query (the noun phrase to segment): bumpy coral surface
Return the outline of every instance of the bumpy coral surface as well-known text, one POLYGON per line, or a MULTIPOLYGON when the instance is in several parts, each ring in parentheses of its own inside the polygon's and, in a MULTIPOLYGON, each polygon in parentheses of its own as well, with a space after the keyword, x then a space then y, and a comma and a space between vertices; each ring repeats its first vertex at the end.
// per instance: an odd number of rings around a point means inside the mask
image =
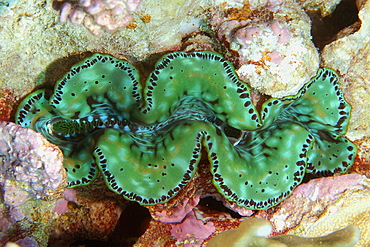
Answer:
POLYGON ((0 89, 0 121, 6 121, 10 119, 13 108, 14 103, 16 100, 11 90, 7 88, 2 88, 4 89, 0 89))
POLYGON ((271 233, 272 227, 267 220, 256 218, 251 218, 243 221, 237 229, 226 231, 216 236, 210 240, 206 246, 209 247, 215 247, 228 246, 232 247, 245 246, 274 247, 288 247, 311 246, 341 247, 352 247, 358 242, 360 235, 359 229, 355 226, 351 226, 323 237, 313 238, 306 238, 290 235, 283 235, 270 238, 265 238, 271 233))
MULTIPOLYGON (((349 207, 353 215, 360 215, 367 211, 369 207, 364 205, 364 200, 356 200, 356 202, 346 202, 350 194, 356 198, 364 197, 365 199, 369 194, 369 182, 364 175, 356 174, 347 174, 339 176, 314 179, 305 184, 301 184, 288 199, 284 200, 278 207, 274 208, 274 212, 262 211, 258 212, 257 217, 261 217, 270 221, 273 226, 273 230, 275 234, 283 234, 301 224, 306 226, 311 225, 310 227, 301 227, 309 231, 313 231, 322 215, 323 211, 327 212, 332 217, 338 213, 338 208, 343 207, 339 210, 346 210, 345 208, 349 207), (341 205, 339 207, 335 205, 341 205)), ((338 215, 342 222, 333 226, 326 225, 326 234, 333 230, 338 230, 352 224, 363 227, 360 222, 348 221, 345 217, 338 215)), ((293 230, 293 234, 297 234, 298 230, 293 230)), ((315 236, 320 236, 319 231, 317 231, 315 236)))
POLYGON ((278 209, 276 213, 272 218, 268 218, 273 224, 279 228, 297 226, 287 233, 302 236, 318 237, 351 225, 356 225, 360 230, 361 234, 361 238, 356 246, 368 246, 370 242, 370 214, 369 216, 370 206, 368 202, 370 194, 370 181, 364 176, 357 174, 350 174, 336 177, 321 178, 310 182, 308 187, 302 186, 302 189, 297 191, 297 194, 287 201, 285 205, 278 209), (311 186, 315 186, 315 190, 312 190, 311 186), (293 212, 291 214, 286 212, 293 212))
POLYGON ((66 173, 63 167, 63 157, 58 147, 50 143, 39 134, 30 129, 24 128, 13 123, 0 122, 0 188, 2 196, 0 203, 0 244, 3 244, 9 240, 15 241, 28 236, 36 239, 40 246, 46 246, 48 237, 45 233, 51 224, 51 220, 54 214, 52 208, 66 185, 66 173), (18 231, 17 235, 12 233, 18 231))
POLYGON ((228 47, 233 57, 237 58, 239 66, 237 72, 239 76, 253 87, 261 92, 278 98, 289 95, 296 94, 301 87, 316 73, 319 65, 319 58, 317 50, 311 40, 310 31, 311 27, 310 20, 308 16, 299 5, 291 2, 287 3, 283 1, 261 1, 255 6, 253 0, 250 5, 246 4, 242 9, 235 10, 227 15, 227 19, 223 22, 215 18, 213 25, 218 34, 218 38, 228 47))
POLYGON ((112 31, 118 28, 127 26, 132 20, 132 14, 138 7, 140 3, 140 0, 79 0, 77 1, 66 1, 62 6, 60 12, 60 21, 64 22, 68 19, 75 25, 84 25, 93 35, 99 35, 102 31, 104 29, 112 31))
MULTIPOLYGON (((369 224, 367 223, 369 207, 367 202, 369 195, 369 181, 366 177, 359 174, 347 174, 338 176, 313 179, 307 183, 299 185, 292 196, 283 201, 276 207, 266 210, 256 212, 252 217, 267 219, 271 224, 266 221, 260 221, 265 227, 265 235, 259 237, 262 242, 270 244, 273 240, 262 238, 271 232, 271 236, 283 235, 283 238, 290 239, 285 234, 307 237, 320 237, 353 225, 359 227, 361 234, 361 238, 356 246, 367 246, 369 237, 368 230, 369 224), (348 198, 354 198, 353 202, 348 198)), ((159 222, 163 219, 168 220, 171 216, 171 212, 180 212, 177 208, 172 208, 170 202, 165 204, 167 211, 167 217, 162 218, 157 217, 151 223, 149 227, 136 246, 171 246, 175 243, 187 245, 202 246, 212 237, 226 230, 237 228, 241 222, 246 221, 253 222, 244 217, 240 218, 232 218, 229 213, 214 210, 210 207, 204 207, 204 202, 192 208, 192 211, 184 214, 195 214, 196 220, 215 227, 214 232, 207 238, 197 238, 193 231, 189 230, 186 224, 182 225, 184 221, 175 216, 178 223, 165 221, 159 222), (180 239, 181 235, 172 234, 172 228, 180 228, 183 234, 188 233, 188 237, 180 239)), ((259 227, 246 227, 244 231, 240 231, 234 235, 233 240, 237 240, 239 233, 241 241, 252 239, 257 240, 252 235, 259 227), (244 233, 248 231, 252 234, 246 237, 244 233)), ((207 175, 202 174, 200 180, 194 181, 193 185, 188 188, 188 194, 184 195, 184 202, 191 194, 191 190, 200 183, 199 187, 206 188, 207 175)), ((344 234, 345 238, 342 240, 356 242, 358 239, 358 231, 352 229, 350 235, 344 234)), ((327 238, 329 246, 340 246, 340 240, 336 243, 332 241, 334 236, 327 238)), ((315 238, 303 239, 301 243, 310 244, 315 238)), ((154 212, 161 212, 162 217, 166 213, 160 210, 159 204, 154 212)), ((182 209, 186 206, 179 202, 179 197, 176 201, 182 209)), ((203 237, 207 232, 208 227, 203 229, 203 237)), ((194 201, 190 201, 187 207, 192 207, 194 201)), ((234 211, 239 211, 235 206, 234 211)), ((225 237, 225 241, 231 241, 225 237)))
POLYGON ((12 123, 0 122, 1 138, 0 151, 1 155, 0 178, 0 183, 4 192, 4 203, 8 205, 17 206, 23 203, 30 198, 43 198, 52 195, 58 188, 62 188, 65 184, 64 178, 65 174, 62 164, 63 157, 61 156, 57 147, 49 143, 40 135, 29 129, 21 127, 12 123))
POLYGON ((343 31, 335 41, 325 46, 322 53, 322 64, 325 66, 335 67, 342 76, 342 82, 346 89, 345 91, 348 102, 353 105, 352 116, 352 120, 349 126, 348 136, 353 140, 357 140, 359 144, 360 148, 359 154, 363 168, 359 169, 364 171, 368 170, 370 159, 370 140, 369 136, 370 130, 370 116, 369 112, 370 102, 369 98, 370 92, 370 39, 369 35, 370 29, 370 1, 361 1, 364 3, 359 6, 359 22, 354 24, 343 31), (340 60, 336 59, 340 56, 340 60))
POLYGON ((64 193, 64 198, 58 199, 59 204, 67 203, 66 208, 62 205, 56 205, 53 210, 58 210, 58 217, 54 220, 50 229, 50 239, 56 246, 68 246, 70 242, 77 241, 82 241, 86 239, 100 241, 106 240, 111 236, 113 231, 114 231, 124 206, 123 204, 119 205, 117 201, 105 195, 112 193, 106 187, 103 193, 100 187, 99 191, 90 188, 89 190, 80 190, 76 192, 75 189, 67 189, 64 193))
POLYGON ((206 51, 190 53, 170 53, 157 62, 155 70, 149 76, 142 92, 137 69, 126 62, 106 55, 96 54, 73 67, 70 72, 57 83, 54 94, 50 95, 46 90, 40 90, 28 96, 19 107, 16 118, 17 123, 41 132, 51 141, 61 147, 65 156, 64 164, 69 174, 69 187, 92 183, 100 170, 110 189, 123 195, 126 199, 133 200, 145 205, 164 203, 173 197, 194 177, 201 155, 201 149, 203 145, 211 164, 214 185, 227 200, 251 209, 265 209, 275 205, 288 196, 302 180, 305 173, 320 174, 329 174, 346 171, 354 162, 356 147, 344 137, 349 119, 350 106, 345 101, 337 83, 337 76, 332 70, 323 69, 294 96, 278 99, 273 98, 263 103, 261 115, 252 103, 248 86, 238 79, 231 64, 216 53, 206 51), (110 88, 123 88, 122 93, 110 88))

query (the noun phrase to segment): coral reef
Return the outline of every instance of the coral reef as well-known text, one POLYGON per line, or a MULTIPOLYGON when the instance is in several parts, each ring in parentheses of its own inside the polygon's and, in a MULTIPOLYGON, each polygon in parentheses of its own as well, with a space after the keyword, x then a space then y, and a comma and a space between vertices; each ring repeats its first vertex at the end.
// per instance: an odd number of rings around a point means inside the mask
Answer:
POLYGON ((275 205, 288 196, 302 180, 305 172, 313 174, 331 174, 335 172, 345 172, 354 162, 356 147, 344 137, 349 119, 350 106, 346 103, 338 86, 336 73, 328 69, 321 69, 317 76, 304 86, 297 95, 279 100, 272 98, 263 104, 261 117, 251 102, 249 89, 233 72, 233 66, 216 53, 204 51, 191 53, 170 53, 157 62, 155 70, 148 77, 142 97, 137 70, 127 62, 99 54, 93 55, 72 68, 56 85, 55 93, 49 97, 47 90, 40 90, 30 95, 20 104, 16 116, 16 122, 39 131, 48 139, 62 148, 65 158, 64 165, 69 174, 68 181, 70 187, 88 184, 95 180, 99 169, 109 188, 125 197, 145 205, 164 203, 176 195, 194 177, 201 155, 202 143, 208 153, 215 186, 226 199, 246 208, 255 209, 265 209, 275 205), (238 138, 233 146, 227 136, 238 138), (123 93, 117 93, 113 88, 123 88, 123 93), (232 171, 225 165, 233 161, 232 171), (255 165, 261 167, 256 173, 255 165), (112 145, 118 148, 112 150, 112 145), (149 183, 149 190, 145 189, 149 183))
POLYGON ((270 238, 264 238, 271 233, 272 228, 268 221, 258 218, 250 218, 243 221, 237 229, 226 231, 214 237, 207 243, 207 247, 229 246, 232 247, 242 246, 275 247, 293 247, 306 246, 345 247, 349 247, 353 246, 358 242, 360 235, 358 227, 354 226, 350 226, 344 229, 335 232, 323 237, 311 238, 306 238, 290 235, 282 235, 270 238))
POLYGON ((49 143, 39 134, 29 129, 23 128, 14 124, 5 122, 1 122, 1 137, 2 141, 0 147, 1 155, 1 167, 0 180, 4 193, 4 203, 10 206, 18 206, 22 204, 30 198, 42 198, 53 195, 57 191, 65 186, 64 182, 65 172, 62 166, 62 157, 57 147, 49 143), (18 191, 20 187, 22 191, 18 191))
POLYGON ((198 206, 189 212, 186 216, 183 221, 176 223, 165 223, 154 220, 151 221, 148 228, 142 237, 137 242, 134 246, 136 247, 153 246, 202 246, 208 238, 216 234, 232 227, 237 227, 239 224, 239 220, 234 219, 225 213, 205 211, 198 206))
POLYGON ((36 239, 40 246, 46 246, 48 238, 44 233, 51 223, 54 213, 52 209, 67 183, 65 170, 62 165, 63 157, 61 152, 55 145, 51 144, 39 134, 30 129, 23 128, 13 123, 0 122, 0 186, 2 197, 0 203, 1 208, 0 215, 1 230, 0 237, 0 243, 4 245, 8 240, 15 241, 28 236, 36 239), (9 232, 18 232, 10 236, 9 232))
POLYGON ((235 10, 232 12, 226 10, 226 20, 222 22, 222 18, 214 18, 213 25, 218 34, 218 38, 228 47, 231 53, 232 57, 237 57, 238 68, 237 72, 240 78, 262 93, 280 98, 289 95, 296 94, 301 87, 312 77, 314 76, 319 66, 319 59, 318 52, 312 42, 310 33, 311 29, 310 20, 308 16, 303 10, 300 5, 290 1, 258 1, 259 5, 255 5, 252 0, 251 6, 247 4, 241 9, 235 10))
MULTIPOLYGON (((357 174, 349 174, 333 177, 314 179, 297 187, 292 196, 283 201, 277 206, 268 210, 259 211, 252 216, 267 219, 272 225, 268 224, 272 231, 272 236, 288 234, 307 237, 318 237, 329 234, 351 225, 357 226, 361 232, 361 238, 356 246, 366 246, 368 243, 368 222, 368 214, 369 206, 367 202, 369 195, 369 180, 364 176, 357 174), (348 198, 354 198, 355 203, 348 198), (315 188, 313 192, 311 188, 315 188), (336 222, 335 226, 332 222, 336 222)), ((199 204, 193 208, 190 214, 194 214, 198 220, 206 224, 212 223, 215 228, 211 236, 205 239, 195 239, 190 230, 188 238, 180 240, 175 237, 178 235, 172 235, 171 230, 174 226, 181 227, 181 220, 177 223, 167 223, 167 221, 160 222, 161 218, 156 218, 151 223, 149 227, 136 246, 171 246, 176 243, 181 244, 189 244, 196 241, 197 246, 203 245, 212 237, 226 230, 237 228, 241 222, 247 218, 232 218, 229 213, 216 211, 199 204)), ((202 179, 194 181, 194 185, 190 190, 197 184, 204 189, 208 178, 202 173, 202 179)), ((164 206, 168 210, 167 214, 170 216, 171 205, 168 204, 164 206)), ((154 212, 160 211, 158 206, 154 212)), ((206 188, 205 190, 212 191, 206 188)))
POLYGON ((13 106, 16 100, 11 90, 7 88, 0 88, 0 121, 6 121, 10 119, 11 118, 11 114, 13 110, 13 106))
MULTIPOLYGON (((334 69, 339 75, 339 85, 348 103, 352 104, 351 117, 346 137, 357 145, 359 150, 354 165, 347 171, 370 176, 369 101, 367 97, 369 86, 369 25, 370 0, 298 0, 273 1, 269 0, 215 0, 141 0, 140 5, 134 11, 122 11, 115 15, 110 3, 118 3, 125 7, 128 1, 112 0, 56 0, 50 1, 6 0, 0 2, 0 99, 0 120, 13 121, 13 115, 19 100, 37 88, 50 88, 74 64, 97 52, 111 55, 117 58, 127 60, 147 76, 152 69, 155 61, 168 52, 181 50, 186 52, 210 50, 222 53, 235 67, 240 76, 251 72, 247 68, 256 68, 255 79, 251 80, 246 76, 241 78, 251 86, 250 98, 260 113, 264 101, 269 99, 260 92, 279 97, 295 94, 300 87, 315 75, 320 57, 320 66, 334 69), (358 21, 350 26, 340 26, 339 22, 327 21, 337 18, 346 21, 350 15, 356 20, 357 13, 346 7, 344 16, 336 14, 343 4, 354 4, 355 1, 359 11, 358 21), (89 13, 84 5, 101 2, 99 15, 89 13), (288 61, 297 67, 297 74, 289 75, 288 61), (332 33, 316 32, 323 24, 332 33), (123 28, 117 27, 118 22, 129 21, 123 28), (88 25, 76 25, 83 17, 88 25), (113 23, 114 31, 105 26, 113 23), (302 10, 308 11, 312 22, 302 10), (305 48, 308 52, 298 57, 305 48), (288 80, 296 75, 299 80, 288 80)), ((77 240, 79 245, 90 245, 122 246, 112 244, 114 237, 127 238, 131 246, 145 230, 135 246, 203 246, 211 237, 239 226, 246 216, 261 217, 270 221, 273 235, 292 234, 304 237, 318 237, 332 233, 350 225, 358 226, 362 235, 356 246, 368 246, 370 242, 369 195, 369 180, 364 176, 353 174, 314 179, 297 187, 292 194, 278 205, 264 211, 253 211, 226 199, 214 185, 207 154, 203 149, 196 172, 190 181, 173 197, 164 203, 142 207, 109 190, 99 174, 95 182, 85 186, 63 190, 67 174, 63 174, 62 185, 44 197, 39 185, 33 193, 28 184, 24 193, 22 185, 6 187, 18 193, 12 197, 23 204, 9 207, 4 201, 11 202, 11 197, 4 198, 1 190, 0 207, 0 245, 10 241, 6 246, 66 246, 77 240), (149 209, 152 219, 148 228, 147 223, 150 217, 146 211, 145 223, 140 221, 138 211, 128 211, 129 205, 135 205, 143 210, 149 209), (126 234, 128 230, 141 229, 136 234, 126 234), (127 230, 119 227, 124 223, 127 230), (131 222, 125 215, 132 216, 131 222), (202 223, 208 227, 201 228, 202 223)), ((43 145, 50 146, 53 154, 61 155, 57 148, 43 140, 43 145)), ((41 136, 27 131, 29 139, 42 140, 41 136)), ((236 144, 240 139, 228 135, 229 142, 236 144)), ((230 129, 216 125, 222 132, 230 134, 230 129)), ((0 131, 0 151, 3 146, 3 132, 0 131)), ((0 164, 9 154, 0 153, 0 164)), ((28 153, 21 148, 12 153, 28 153)), ((10 185, 19 184, 11 178, 10 185)), ((34 161, 26 162, 26 168, 34 161)), ((18 165, 9 169, 18 170, 18 165)))
POLYGON ((370 20, 369 16, 370 6, 370 1, 365 1, 359 10, 359 22, 352 25, 344 30, 338 35, 336 40, 325 46, 322 52, 322 65, 332 67, 337 69, 341 76, 341 82, 344 88, 348 102, 352 104, 352 120, 350 123, 348 131, 348 137, 359 143, 359 158, 363 166, 360 170, 365 171, 370 169, 367 168, 370 161, 370 157, 369 153, 370 141, 369 135, 370 131, 370 114, 367 114, 370 106, 369 93, 370 95, 370 83, 368 78, 370 78, 370 40, 369 36, 370 28, 370 20), (338 60, 334 59, 339 57, 342 59, 338 60))
POLYGON ((65 1, 61 7, 60 12, 60 21, 63 22, 69 19, 73 25, 79 25, 83 24, 92 34, 97 35, 101 34, 103 28, 112 31, 128 25, 132 20, 131 14, 137 9, 140 3, 140 0, 79 0, 77 1, 65 1))
MULTIPOLYGON (((311 180, 309 183, 300 185, 289 198, 285 200, 278 206, 274 208, 273 213, 266 211, 261 211, 255 216, 264 218, 268 220, 272 223, 274 233, 283 234, 296 227, 303 222, 315 224, 322 215, 324 211, 331 212, 336 212, 337 210, 335 204, 340 204, 346 201, 349 194, 356 197, 367 197, 369 192, 369 181, 363 176, 359 174, 348 174, 339 176, 322 178, 311 180)), ((368 206, 357 207, 351 202, 348 203, 354 215, 360 215, 367 210, 368 206)), ((345 217, 341 217, 343 221, 340 225, 337 226, 333 229, 337 230, 351 224, 357 225, 361 228, 362 226, 353 221, 347 221, 345 217)), ((362 204, 365 202, 359 199, 358 203, 362 204)), ((332 226, 327 228, 333 230, 332 226)), ((325 233, 329 233, 327 230, 325 233)))
POLYGON ((191 243, 191 245, 199 245, 212 234, 216 230, 213 222, 204 222, 196 217, 194 211, 190 211, 186 216, 182 222, 177 224, 171 224, 171 229, 170 231, 172 236, 177 240, 176 244, 185 243, 191 243))
POLYGON ((57 246, 67 246, 70 242, 87 240, 106 241, 112 234, 117 224, 126 203, 121 203, 108 193, 112 193, 107 189, 100 186, 94 186, 88 190, 84 189, 79 190, 71 189, 66 189, 64 192, 64 197, 58 200, 54 210, 59 215, 54 220, 50 228, 50 241, 54 243, 57 246), (67 203, 66 207, 64 207, 63 203, 67 203), (100 193, 104 190, 104 194, 100 193))
POLYGON ((321 178, 316 184, 315 193, 309 188, 303 188, 285 202, 272 218, 268 217, 272 224, 281 230, 285 227, 294 228, 287 233, 302 236, 306 236, 317 237, 340 229, 350 225, 356 225, 360 230, 361 234, 361 238, 356 246, 368 246, 370 237, 369 224, 370 217, 368 213, 370 209, 368 201, 370 194, 370 181, 364 176, 357 174, 351 174, 332 178, 321 178), (313 201, 309 197, 317 193, 317 199, 313 201), (294 212, 292 215, 286 212, 294 212), (302 193, 304 189, 304 196, 302 193))
POLYGON ((51 2, 35 2, 28 0, 18 0, 16 4, 0 15, 0 60, 0 88, 12 88, 15 98, 22 98, 35 89, 35 82, 41 73, 46 73, 46 80, 51 83, 56 81, 47 77, 49 74, 52 78, 55 71, 68 71, 71 56, 87 52, 98 52, 110 54, 119 58, 133 58, 137 61, 144 61, 154 54, 159 54, 166 51, 173 51, 181 49, 184 36, 180 31, 181 23, 193 23, 193 19, 197 18, 201 19, 201 23, 206 19, 209 12, 205 10, 212 4, 207 0, 183 0, 171 1, 167 0, 145 1, 135 13, 133 22, 137 25, 135 29, 121 28, 117 29, 113 32, 107 31, 98 36, 93 35, 82 25, 72 25, 70 21, 59 22, 58 13, 52 6, 51 2), (56 62, 57 69, 49 71, 51 62, 56 62), (22 83, 19 82, 22 77, 22 83))

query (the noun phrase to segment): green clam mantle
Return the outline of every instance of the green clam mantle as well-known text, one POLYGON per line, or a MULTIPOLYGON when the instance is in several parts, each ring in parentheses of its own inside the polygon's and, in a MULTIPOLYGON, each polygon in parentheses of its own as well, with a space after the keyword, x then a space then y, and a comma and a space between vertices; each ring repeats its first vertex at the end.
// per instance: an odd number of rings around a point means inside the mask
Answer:
POLYGON ((215 52, 204 51, 191 53, 178 52, 170 53, 159 60, 142 87, 137 69, 127 62, 107 55, 95 54, 76 65, 60 80, 56 83, 54 93, 41 89, 27 96, 19 107, 16 116, 17 123, 40 132, 49 140, 59 146, 63 151, 65 158, 64 164, 68 174, 69 188, 91 183, 100 171, 110 189, 123 195, 126 199, 136 201, 144 205, 164 203, 176 195, 194 177, 203 147, 207 152, 214 185, 226 199, 250 209, 266 209, 275 205, 291 194, 295 187, 300 184, 305 173, 320 174, 331 174, 335 172, 345 172, 354 163, 357 147, 344 137, 349 120, 351 107, 345 100, 340 90, 336 73, 328 68, 320 69, 317 76, 305 85, 296 95, 278 99, 272 98, 265 102, 260 113, 252 103, 248 86, 238 79, 231 64, 215 52))

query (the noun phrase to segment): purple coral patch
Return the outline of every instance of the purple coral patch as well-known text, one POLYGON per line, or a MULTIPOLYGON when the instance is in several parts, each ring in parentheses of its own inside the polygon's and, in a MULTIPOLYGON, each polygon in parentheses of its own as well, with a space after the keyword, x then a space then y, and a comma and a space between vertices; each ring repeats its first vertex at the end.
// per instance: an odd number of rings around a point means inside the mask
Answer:
POLYGON ((357 174, 350 174, 332 177, 325 177, 313 180, 306 184, 303 184, 297 187, 293 194, 296 195, 301 195, 306 198, 308 198, 314 201, 315 200, 325 198, 335 199, 340 193, 342 193, 348 189, 364 189, 363 182, 363 175, 355 173, 357 174))
POLYGON ((283 44, 289 42, 291 37, 291 35, 288 29, 288 28, 285 27, 281 28, 278 21, 274 21, 271 25, 271 29, 273 33, 273 35, 278 36, 278 42, 279 44, 283 44))
POLYGON ((26 237, 24 238, 19 240, 14 243, 18 244, 21 247, 37 247, 39 246, 35 239, 31 237, 26 237))
POLYGON ((196 195, 196 196, 189 198, 185 198, 181 204, 172 210, 170 215, 169 216, 166 210, 165 210, 161 212, 155 212, 155 219, 164 223, 178 223, 182 221, 193 208, 197 205, 198 205, 200 199, 200 195, 196 195))
POLYGON ((57 214, 61 214, 67 211, 68 209, 68 201, 66 199, 62 198, 58 200, 57 201, 54 208, 53 209, 57 214))
POLYGON ((183 222, 178 224, 171 224, 172 230, 171 228, 171 233, 173 237, 179 241, 183 241, 190 238, 189 237, 189 236, 195 239, 202 240, 203 240, 209 237, 216 229, 213 223, 211 222, 204 224, 204 222, 196 218, 196 217, 193 211, 191 211, 185 218, 183 222))
POLYGON ((13 123, 4 122, 0 122, 0 155, 4 157, 0 165, 0 184, 3 190, 5 203, 12 206, 17 206, 28 200, 28 197, 42 198, 46 196, 52 195, 54 190, 64 187, 66 183, 66 174, 63 165, 63 157, 61 152, 58 147, 50 143, 40 134, 30 129, 22 127, 13 123))
POLYGON ((280 65, 281 61, 282 63, 283 58, 281 57, 279 52, 277 51, 273 51, 270 53, 267 54, 269 55, 271 59, 270 61, 278 65, 280 65))
POLYGON ((64 198, 68 201, 75 202, 77 201, 76 192, 74 189, 67 189, 69 188, 65 189, 64 194, 64 198))

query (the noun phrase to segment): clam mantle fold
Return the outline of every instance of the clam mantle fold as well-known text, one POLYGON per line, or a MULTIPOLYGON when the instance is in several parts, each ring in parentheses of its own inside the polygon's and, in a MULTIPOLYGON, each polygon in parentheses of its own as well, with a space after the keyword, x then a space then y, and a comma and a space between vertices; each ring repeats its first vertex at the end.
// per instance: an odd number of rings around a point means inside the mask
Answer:
POLYGON ((16 116, 17 123, 40 132, 50 141, 62 149, 65 157, 64 165, 68 173, 68 186, 73 187, 91 183, 100 171, 110 189, 123 195, 126 199, 136 201, 144 205, 164 203, 177 194, 194 177, 203 147, 207 153, 214 184, 220 193, 228 200, 250 209, 265 209, 275 205, 288 196, 301 181, 306 173, 330 175, 335 172, 345 172, 354 163, 357 147, 344 137, 349 120, 351 107, 345 100, 340 90, 336 73, 328 68, 320 69, 317 76, 305 85, 296 95, 279 99, 271 98, 263 104, 260 113, 253 104, 247 84, 239 80, 232 65, 217 53, 204 51, 191 53, 175 52, 164 56, 157 63, 142 87, 137 69, 129 63, 104 54, 95 54, 76 65, 60 80, 56 83, 54 92, 39 90, 27 96, 19 106, 16 116))

